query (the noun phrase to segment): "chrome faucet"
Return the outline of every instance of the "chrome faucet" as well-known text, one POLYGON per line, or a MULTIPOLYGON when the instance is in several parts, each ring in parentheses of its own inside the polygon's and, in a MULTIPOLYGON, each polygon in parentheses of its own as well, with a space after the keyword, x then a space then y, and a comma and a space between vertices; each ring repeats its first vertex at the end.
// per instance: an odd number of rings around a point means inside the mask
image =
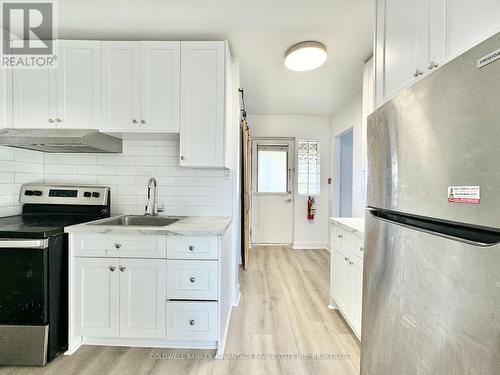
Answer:
POLYGON ((157 216, 159 212, 163 212, 163 208, 158 208, 158 191, 157 182, 155 178, 151 177, 148 182, 147 191, 147 197, 148 199, 147 204, 145 207, 145 211, 144 215, 151 216, 157 216))

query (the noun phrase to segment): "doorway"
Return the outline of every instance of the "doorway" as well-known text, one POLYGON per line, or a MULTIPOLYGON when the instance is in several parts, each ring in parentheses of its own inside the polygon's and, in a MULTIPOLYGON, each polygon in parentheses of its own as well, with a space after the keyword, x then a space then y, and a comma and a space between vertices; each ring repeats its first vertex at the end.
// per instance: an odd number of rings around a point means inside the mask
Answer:
POLYGON ((339 217, 351 217, 352 213, 353 169, 353 130, 351 129, 340 137, 340 183, 339 206, 339 217))
POLYGON ((291 244, 293 240, 294 206, 294 171, 295 159, 294 140, 289 138, 257 138, 252 140, 251 210, 252 223, 251 236, 252 244, 258 245, 273 244, 291 244))

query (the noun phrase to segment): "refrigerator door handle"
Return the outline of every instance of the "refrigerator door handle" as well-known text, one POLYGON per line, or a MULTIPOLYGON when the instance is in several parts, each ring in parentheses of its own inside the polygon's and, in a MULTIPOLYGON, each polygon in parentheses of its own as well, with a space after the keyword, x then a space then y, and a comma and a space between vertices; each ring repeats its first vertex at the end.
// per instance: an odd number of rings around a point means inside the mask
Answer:
POLYGON ((419 231, 431 234, 479 247, 490 247, 500 243, 500 232, 486 228, 480 228, 461 223, 451 223, 432 218, 418 217, 400 213, 372 208, 368 208, 370 215, 375 219, 395 224, 419 231))

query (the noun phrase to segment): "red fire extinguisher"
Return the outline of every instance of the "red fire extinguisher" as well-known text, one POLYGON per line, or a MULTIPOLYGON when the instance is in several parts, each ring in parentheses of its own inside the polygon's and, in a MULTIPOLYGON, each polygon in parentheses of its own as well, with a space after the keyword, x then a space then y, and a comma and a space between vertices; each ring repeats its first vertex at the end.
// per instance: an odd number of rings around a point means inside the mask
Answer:
POLYGON ((313 197, 309 196, 308 198, 307 211, 307 216, 308 220, 314 220, 315 218, 315 210, 316 212, 315 205, 315 200, 313 197))

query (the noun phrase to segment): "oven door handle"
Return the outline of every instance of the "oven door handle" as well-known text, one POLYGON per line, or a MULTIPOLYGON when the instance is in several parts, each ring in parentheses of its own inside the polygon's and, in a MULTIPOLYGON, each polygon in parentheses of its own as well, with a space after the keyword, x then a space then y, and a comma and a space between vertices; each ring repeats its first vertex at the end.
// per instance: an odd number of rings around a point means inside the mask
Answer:
POLYGON ((0 249, 43 249, 47 248, 49 243, 48 239, 0 239, 0 249))

